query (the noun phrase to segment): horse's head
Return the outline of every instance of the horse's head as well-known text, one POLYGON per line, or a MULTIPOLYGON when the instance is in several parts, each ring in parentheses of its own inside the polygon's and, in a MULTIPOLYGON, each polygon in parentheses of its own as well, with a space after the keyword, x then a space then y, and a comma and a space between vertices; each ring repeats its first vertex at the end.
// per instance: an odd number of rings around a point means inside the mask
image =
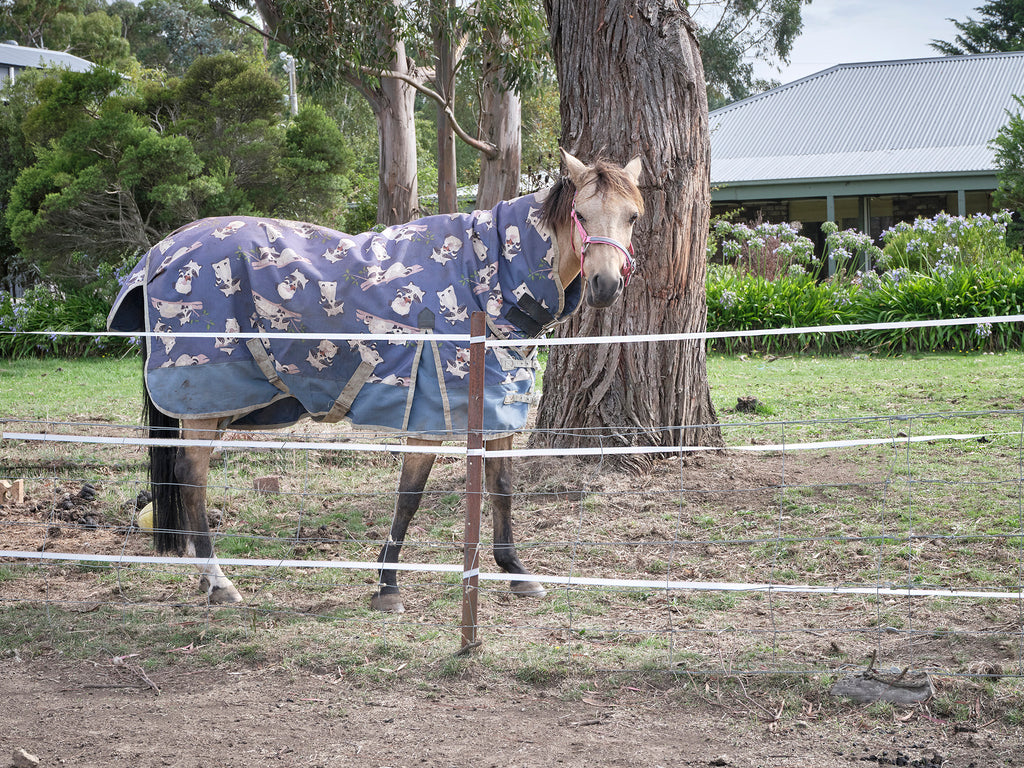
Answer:
POLYGON ((561 153, 568 172, 568 181, 564 177, 552 194, 552 198, 561 198, 555 210, 546 211, 559 233, 559 274, 565 286, 581 272, 585 282, 587 303, 593 307, 607 307, 616 300, 627 283, 634 267, 631 240, 634 224, 643 211, 643 203, 637 184, 641 169, 639 156, 622 167, 600 160, 588 166, 563 149, 561 153))

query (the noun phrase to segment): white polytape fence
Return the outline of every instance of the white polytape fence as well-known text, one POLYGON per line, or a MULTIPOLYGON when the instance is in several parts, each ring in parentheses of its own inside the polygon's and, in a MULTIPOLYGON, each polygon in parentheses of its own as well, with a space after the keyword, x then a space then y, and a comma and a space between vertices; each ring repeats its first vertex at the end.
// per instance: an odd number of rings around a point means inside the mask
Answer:
MULTIPOLYGON (((880 330, 902 330, 923 328, 1024 322, 1023 314, 983 317, 953 318, 856 324, 839 324, 730 331, 707 331, 666 334, 654 334, 528 339, 501 339, 490 337, 482 340, 487 347, 526 347, 660 342, 814 334, 847 333, 880 330)), ((341 340, 384 341, 399 343, 423 338, 423 334, 401 333, 378 334, 368 333, 310 333, 208 332, 125 332, 27 331, 0 331, 7 335, 40 335, 50 337, 101 336, 127 338, 222 338, 228 335, 233 338, 270 340, 280 337, 292 340, 341 340)), ((475 340, 468 334, 430 333, 430 340, 435 341, 470 342, 475 340)))
MULTIPOLYGON (((662 580, 652 579, 623 579, 533 575, 521 579, 559 585, 672 590, 863 595, 910 597, 961 597, 1022 600, 1024 591, 938 589, 883 586, 828 586, 662 580)), ((738 331, 516 340, 477 339, 465 334, 433 334, 430 339, 462 342, 483 341, 487 347, 575 345, 677 341, 833 333, 1024 322, 1024 315, 997 316, 847 325, 831 325, 738 331)), ((400 453, 426 452, 456 456, 476 454, 460 446, 427 447, 342 441, 312 442, 297 440, 167 440, 133 437, 111 437, 0 430, 0 439, 127 446, 182 445, 225 449, 318 450, 400 453)), ((941 441, 962 441, 1021 434, 1015 431, 924 435, 809 442, 726 446, 725 450, 760 452, 810 451, 865 446, 894 445, 941 441)), ((652 454, 664 455, 723 450, 698 446, 657 447, 608 446, 604 447, 561 449, 517 449, 484 452, 489 456, 602 456, 652 454)), ((0 556, 29 560, 108 562, 114 565, 139 564, 208 564, 206 559, 172 557, 83 555, 71 553, 0 550, 0 556)), ((379 570, 379 562, 226 558, 217 560, 221 565, 324 569, 379 570)), ((404 337, 416 339, 416 334, 288 334, 277 334, 291 339, 376 340, 393 342, 404 337)), ((44 335, 144 337, 223 337, 224 331, 204 333, 129 333, 35 332, 44 335)), ((398 563, 387 567, 397 570, 466 574, 455 565, 398 563)), ((504 573, 479 573, 481 581, 507 581, 521 578, 504 573)), ((268 334, 238 332, 230 335, 240 338, 268 338, 268 334)), ((1021 415, 1015 411, 1004 411, 1009 415, 1021 415)))
MULTIPOLYGON (((528 581, 569 587, 586 586, 632 589, 654 589, 661 590, 836 595, 860 595, 884 597, 955 597, 1024 600, 1023 591, 1004 591, 964 590, 902 587, 787 585, 763 583, 710 582, 644 579, 624 579, 528 574, 490 573, 481 571, 467 572, 457 565, 400 563, 388 564, 388 570, 456 574, 464 578, 477 575, 482 581, 528 581)), ((205 558, 113 555, 0 550, 0 556, 27 560, 102 563, 118 566, 133 564, 148 565, 185 565, 208 566, 214 561, 205 558)), ((216 563, 222 566, 309 569, 380 570, 380 562, 288 559, 276 560, 241 558, 216 558, 216 563)))

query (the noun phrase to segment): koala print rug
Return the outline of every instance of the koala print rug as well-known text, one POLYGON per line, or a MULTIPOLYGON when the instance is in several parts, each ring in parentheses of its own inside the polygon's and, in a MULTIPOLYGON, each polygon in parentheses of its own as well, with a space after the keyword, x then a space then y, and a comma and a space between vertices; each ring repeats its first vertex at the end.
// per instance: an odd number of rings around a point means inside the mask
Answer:
MULTIPOLYGON (((293 423, 304 414, 328 423, 347 417, 353 424, 384 430, 403 430, 432 437, 461 437, 466 431, 468 392, 468 344, 434 340, 433 334, 469 334, 469 314, 485 310, 492 333, 517 338, 536 337, 574 312, 580 303, 581 279, 562 287, 557 274, 557 249, 553 235, 539 221, 545 191, 498 204, 493 210, 428 217, 377 232, 348 235, 315 225, 274 219, 230 217, 204 219, 179 229, 148 251, 125 281, 107 320, 110 331, 148 331, 146 381, 155 406, 174 418, 219 417, 236 426, 273 427, 293 423), (288 333, 358 333, 403 335, 394 341, 346 341, 290 339, 288 333), (216 333, 215 338, 178 336, 183 332, 216 333), (236 338, 242 332, 261 334, 258 338, 236 338)), ((487 351, 484 427, 489 439, 521 430, 525 425, 534 390, 535 355, 512 348, 487 351)))

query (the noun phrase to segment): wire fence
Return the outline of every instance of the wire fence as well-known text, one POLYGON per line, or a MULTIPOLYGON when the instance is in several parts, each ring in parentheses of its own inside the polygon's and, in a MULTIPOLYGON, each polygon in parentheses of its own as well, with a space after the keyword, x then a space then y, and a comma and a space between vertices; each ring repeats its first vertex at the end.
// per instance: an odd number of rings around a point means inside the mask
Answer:
MULTIPOLYGON (((858 414, 792 422, 760 419, 720 424, 727 450, 680 448, 641 476, 617 468, 618 447, 583 451, 530 450, 528 430, 515 442, 515 536, 521 557, 549 593, 542 599, 515 598, 489 558, 486 516, 474 627, 485 648, 538 675, 549 669, 660 669, 698 673, 817 673, 861 669, 870 657, 880 665, 956 675, 1024 676, 1024 411, 995 409, 870 417, 858 414)), ((20 419, 14 413, 3 420, 0 479, 26 490, 21 504, 8 495, 0 509, 0 607, 20 626, 71 619, 85 633, 115 613, 125 625, 129 616, 198 616, 207 628, 255 631, 256 619, 360 654, 368 642, 451 650, 459 631, 465 571, 466 446, 445 445, 397 566, 407 612, 391 616, 368 611, 368 597, 377 586, 376 557, 389 531, 403 446, 398 435, 385 438, 341 427, 304 424, 283 435, 230 432, 210 441, 220 454, 209 484, 210 511, 220 562, 247 599, 245 609, 208 606, 197 594, 188 559, 155 557, 138 517, 146 502, 146 438, 138 425, 20 419)))

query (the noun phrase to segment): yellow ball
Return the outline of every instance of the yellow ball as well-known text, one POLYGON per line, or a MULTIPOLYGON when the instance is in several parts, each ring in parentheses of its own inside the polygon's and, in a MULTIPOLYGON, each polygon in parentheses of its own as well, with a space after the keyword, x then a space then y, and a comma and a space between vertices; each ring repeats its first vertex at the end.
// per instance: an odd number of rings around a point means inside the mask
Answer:
POLYGON ((153 507, 152 503, 148 503, 139 513, 137 523, 139 528, 145 531, 152 531, 153 527, 153 507))

